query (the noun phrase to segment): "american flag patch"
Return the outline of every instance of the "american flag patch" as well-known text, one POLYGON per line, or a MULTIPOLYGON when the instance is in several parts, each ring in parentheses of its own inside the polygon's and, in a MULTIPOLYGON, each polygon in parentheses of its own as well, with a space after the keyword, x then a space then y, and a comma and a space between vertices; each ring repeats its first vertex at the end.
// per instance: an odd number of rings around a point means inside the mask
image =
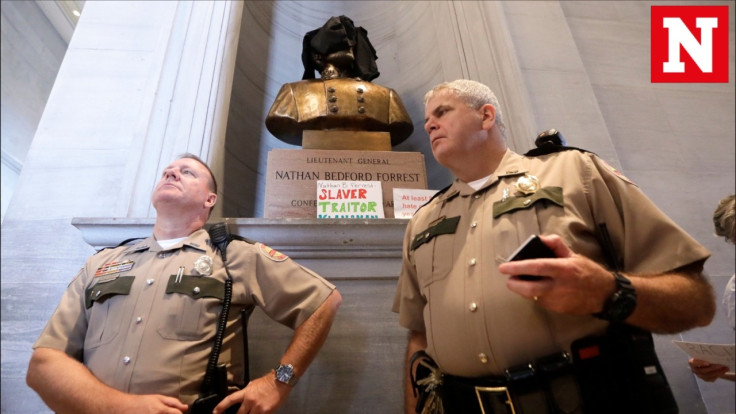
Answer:
POLYGON ((98 277, 117 273, 121 273, 130 270, 134 266, 134 261, 130 260, 119 262, 113 262, 105 264, 97 269, 93 277, 98 277))

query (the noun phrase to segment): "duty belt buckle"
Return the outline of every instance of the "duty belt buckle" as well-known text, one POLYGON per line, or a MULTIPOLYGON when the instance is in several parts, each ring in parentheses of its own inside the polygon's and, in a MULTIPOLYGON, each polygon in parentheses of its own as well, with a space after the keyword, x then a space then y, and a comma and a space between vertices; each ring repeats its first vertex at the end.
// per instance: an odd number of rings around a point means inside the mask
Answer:
POLYGON ((482 414, 498 414, 495 409, 491 412, 486 411, 487 406, 491 407, 492 410, 494 406, 505 404, 511 409, 505 411, 509 414, 516 414, 512 399, 507 387, 486 387, 476 386, 475 391, 482 414))

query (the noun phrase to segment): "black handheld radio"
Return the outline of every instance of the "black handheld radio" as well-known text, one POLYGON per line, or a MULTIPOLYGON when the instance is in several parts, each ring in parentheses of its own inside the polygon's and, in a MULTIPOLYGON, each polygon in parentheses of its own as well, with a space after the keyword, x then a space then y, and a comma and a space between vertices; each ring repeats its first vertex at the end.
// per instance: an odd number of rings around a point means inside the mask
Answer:
MULTIPOLYGON (((219 402, 227 396, 227 372, 225 364, 218 364, 219 357, 229 312, 232 295, 232 279, 227 264, 227 247, 231 239, 226 222, 220 222, 211 226, 209 230, 210 240, 219 251, 226 270, 227 278, 225 282, 225 289, 222 308, 218 323, 210 357, 199 397, 192 404, 189 410, 189 414, 211 413, 219 402)), ((235 413, 239 408, 239 404, 229 407, 226 413, 235 413)))

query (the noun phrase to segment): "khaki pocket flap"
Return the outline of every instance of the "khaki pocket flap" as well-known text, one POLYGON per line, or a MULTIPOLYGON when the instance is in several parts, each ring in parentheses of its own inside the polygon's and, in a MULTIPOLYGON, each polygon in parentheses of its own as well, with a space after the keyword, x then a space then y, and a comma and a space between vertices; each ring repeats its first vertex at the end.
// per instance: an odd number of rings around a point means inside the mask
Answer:
POLYGON ((85 290, 85 305, 88 310, 91 307, 95 301, 103 302, 106 298, 117 295, 125 295, 129 294, 135 276, 122 276, 109 281, 97 283, 85 290))
POLYGON ((445 218, 416 235, 411 245, 411 250, 414 250, 423 244, 429 242, 436 236, 444 234, 454 234, 457 228, 460 218, 460 216, 449 218, 445 218))
POLYGON ((562 187, 545 187, 532 194, 524 196, 511 197, 505 200, 495 202, 493 206, 493 217, 496 218, 507 213, 522 209, 527 209, 533 206, 540 201, 548 201, 564 208, 562 187))
POLYGON ((211 297, 224 300, 224 283, 211 277, 197 276, 191 276, 183 275, 177 283, 177 275, 171 275, 167 284, 166 294, 175 293, 184 294, 193 298, 198 299, 206 297, 211 297))

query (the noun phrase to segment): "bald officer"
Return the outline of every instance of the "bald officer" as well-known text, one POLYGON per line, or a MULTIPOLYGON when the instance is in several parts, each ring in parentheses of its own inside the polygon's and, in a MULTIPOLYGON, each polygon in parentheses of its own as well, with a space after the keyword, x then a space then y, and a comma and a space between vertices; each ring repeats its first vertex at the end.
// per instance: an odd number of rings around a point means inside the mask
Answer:
MULTIPOLYGON (((223 301, 227 273, 221 257, 203 227, 217 198, 215 180, 209 168, 196 156, 187 153, 165 168, 152 196, 157 215, 152 236, 134 244, 105 250, 91 257, 69 285, 59 305, 36 343, 27 374, 27 382, 56 413, 185 413, 201 390, 223 301)), ((324 342, 341 301, 340 295, 332 284, 264 244, 233 240, 227 249, 227 263, 233 282, 231 305, 218 362, 227 366, 227 384, 231 394, 219 404, 215 413, 242 402, 238 413, 271 413, 284 403, 297 379, 303 374, 324 342), (243 389, 244 368, 240 310, 258 305, 269 317, 296 330, 293 339, 274 371, 252 381, 243 389)))
MULTIPOLYGON (((429 359, 423 364, 432 374, 422 383, 440 391, 420 396, 420 405, 437 405, 435 396, 441 398, 446 413, 505 413, 515 406, 515 413, 583 412, 575 383, 564 382, 561 389, 539 377, 538 364, 570 352, 572 342, 590 334, 603 334, 611 321, 653 332, 673 333, 710 323, 714 313, 713 290, 701 273, 709 253, 654 206, 634 184, 592 153, 570 150, 532 157, 518 155, 507 148, 503 121, 497 98, 487 86, 466 79, 438 85, 425 96, 425 126, 435 159, 457 177, 454 183, 418 211, 408 224, 403 246, 403 263, 393 306, 401 325, 409 330, 407 359, 424 349, 429 359), (539 234, 556 258, 506 262, 506 258, 529 236, 539 234), (619 271, 603 264, 612 250, 623 265, 619 271), (530 379, 521 393, 509 382, 527 375, 530 379), (603 232, 610 237, 612 249, 606 251, 603 232), (542 276, 538 281, 520 275, 542 276)), ((417 404, 411 381, 407 381, 406 413, 413 413, 417 404)), ((554 369, 565 364, 567 357, 546 364, 554 369)))

